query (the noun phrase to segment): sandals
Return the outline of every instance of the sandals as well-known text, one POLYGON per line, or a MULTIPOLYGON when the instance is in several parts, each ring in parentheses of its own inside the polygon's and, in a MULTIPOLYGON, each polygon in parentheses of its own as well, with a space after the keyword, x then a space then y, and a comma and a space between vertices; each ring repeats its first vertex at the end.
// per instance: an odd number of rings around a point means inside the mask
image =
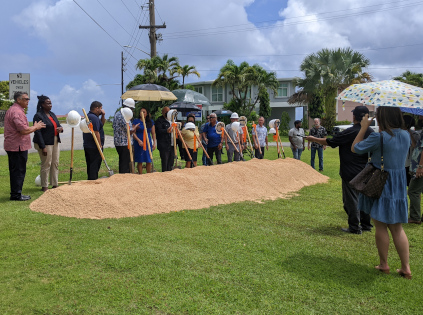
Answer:
POLYGON ((407 279, 411 280, 412 278, 411 272, 410 274, 404 273, 401 269, 397 269, 396 272, 402 277, 406 279, 407 279))
POLYGON ((380 265, 376 265, 378 266, 375 266, 375 270, 376 269, 386 274, 390 274, 390 270, 389 266, 388 268, 381 268, 380 265))

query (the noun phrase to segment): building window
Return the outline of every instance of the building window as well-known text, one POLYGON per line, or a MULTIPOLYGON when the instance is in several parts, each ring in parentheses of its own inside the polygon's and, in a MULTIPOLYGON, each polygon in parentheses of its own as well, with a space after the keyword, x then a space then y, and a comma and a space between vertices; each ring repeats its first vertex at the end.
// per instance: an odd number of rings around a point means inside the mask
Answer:
POLYGON ((194 90, 199 93, 204 94, 203 91, 203 87, 201 86, 197 87, 194 87, 194 90))
POLYGON ((287 97, 288 95, 288 83, 279 83, 279 86, 277 90, 277 94, 276 97, 287 97))
POLYGON ((212 86, 212 102, 222 102, 223 100, 223 87, 218 87, 212 86))

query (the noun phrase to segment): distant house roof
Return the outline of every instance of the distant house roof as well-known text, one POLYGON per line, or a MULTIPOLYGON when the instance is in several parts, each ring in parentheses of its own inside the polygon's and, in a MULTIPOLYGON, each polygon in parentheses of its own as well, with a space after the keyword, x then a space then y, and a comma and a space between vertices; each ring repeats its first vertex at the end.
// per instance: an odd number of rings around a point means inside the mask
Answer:
MULTIPOLYGON (((207 81, 202 81, 190 83, 186 83, 186 84, 195 86, 196 85, 203 85, 208 84, 212 85, 215 80, 209 80, 207 81)), ((294 78, 277 78, 278 81, 293 81, 294 78)))

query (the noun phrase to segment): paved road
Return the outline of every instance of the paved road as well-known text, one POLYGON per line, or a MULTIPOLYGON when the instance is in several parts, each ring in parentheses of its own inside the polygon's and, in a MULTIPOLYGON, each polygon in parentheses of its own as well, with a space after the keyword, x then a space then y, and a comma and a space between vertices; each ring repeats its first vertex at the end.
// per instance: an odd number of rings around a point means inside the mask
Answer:
MULTIPOLYGON (((71 129, 67 124, 61 123, 62 127, 64 128, 64 132, 60 134, 61 142, 60 147, 61 151, 67 151, 71 150, 71 133, 72 135, 71 129)), ((83 150, 83 144, 82 133, 81 129, 78 127, 74 129, 74 150, 83 150)), ((114 147, 113 137, 105 135, 105 142, 104 147, 109 148, 114 147)), ((6 155, 4 148, 4 136, 2 133, 0 136, 0 155, 6 155)), ((29 153, 38 152, 32 147, 29 151, 29 153)), ((33 134, 31 134, 31 142, 32 140, 33 134)))

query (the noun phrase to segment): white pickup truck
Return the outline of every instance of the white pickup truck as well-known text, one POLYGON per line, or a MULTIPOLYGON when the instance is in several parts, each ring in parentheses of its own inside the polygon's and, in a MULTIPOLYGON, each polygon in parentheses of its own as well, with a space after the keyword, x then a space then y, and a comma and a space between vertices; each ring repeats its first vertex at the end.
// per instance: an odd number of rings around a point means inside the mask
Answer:
MULTIPOLYGON (((334 126, 334 127, 332 131, 332 135, 335 135, 349 128, 354 124, 352 123, 347 125, 342 125, 334 126)), ((370 126, 375 132, 379 132, 379 127, 376 119, 374 119, 371 124, 370 126)))

